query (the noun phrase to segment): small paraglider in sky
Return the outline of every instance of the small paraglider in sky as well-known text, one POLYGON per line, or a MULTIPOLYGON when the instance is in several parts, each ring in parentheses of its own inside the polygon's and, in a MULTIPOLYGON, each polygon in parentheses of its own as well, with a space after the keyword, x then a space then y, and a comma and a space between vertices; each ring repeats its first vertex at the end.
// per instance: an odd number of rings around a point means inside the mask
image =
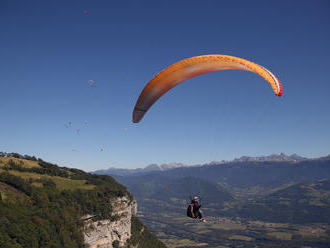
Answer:
POLYGON ((88 81, 90 86, 93 87, 95 86, 95 81, 94 80, 90 80, 88 81))
POLYGON ((66 129, 67 128, 71 127, 72 123, 71 122, 67 122, 69 123, 65 124, 66 129))

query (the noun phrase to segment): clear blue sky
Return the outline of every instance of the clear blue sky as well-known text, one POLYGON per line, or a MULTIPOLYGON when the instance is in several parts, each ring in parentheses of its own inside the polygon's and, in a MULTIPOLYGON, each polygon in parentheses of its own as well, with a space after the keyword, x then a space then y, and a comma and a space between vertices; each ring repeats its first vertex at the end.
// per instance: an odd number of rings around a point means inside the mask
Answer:
POLYGON ((282 152, 314 157, 330 154, 330 82, 329 78, 330 58, 330 1, 311 1, 208 1, 124 1, 30 1, 1 0, 0 5, 0 151, 33 155, 61 165, 89 170, 113 167, 143 167, 151 163, 183 162, 189 165, 249 155, 253 156, 282 152), (131 116, 134 105, 140 92, 148 81, 163 68, 182 59, 203 54, 227 54, 251 60, 271 70, 283 83, 284 95, 281 99, 274 95, 269 85, 256 74, 240 71, 224 71, 205 74, 187 81, 169 92, 154 105, 139 124, 132 124, 131 116), (87 80, 95 80, 95 86, 91 87, 87 80))

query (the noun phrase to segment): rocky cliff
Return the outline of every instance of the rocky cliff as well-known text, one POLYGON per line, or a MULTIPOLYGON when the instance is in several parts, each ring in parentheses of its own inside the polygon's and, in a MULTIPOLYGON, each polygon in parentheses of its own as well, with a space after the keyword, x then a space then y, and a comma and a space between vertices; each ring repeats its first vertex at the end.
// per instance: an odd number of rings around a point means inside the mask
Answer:
POLYGON ((83 217, 84 223, 84 239, 86 244, 91 248, 102 248, 123 247, 127 244, 127 242, 131 237, 131 218, 136 215, 137 211, 137 205, 135 200, 131 201, 129 198, 124 196, 111 201, 111 205, 112 211, 111 217, 108 219, 99 220, 95 221, 92 215, 88 215, 83 217))

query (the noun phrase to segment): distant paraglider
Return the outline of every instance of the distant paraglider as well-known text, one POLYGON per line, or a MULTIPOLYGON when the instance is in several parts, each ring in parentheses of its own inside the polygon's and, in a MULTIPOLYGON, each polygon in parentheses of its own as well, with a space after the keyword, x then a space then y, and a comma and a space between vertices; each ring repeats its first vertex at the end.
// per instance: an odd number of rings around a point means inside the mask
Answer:
MULTIPOLYGON (((77 135, 80 135, 80 130, 81 132, 82 125, 75 127, 74 128, 74 129, 77 135), (81 128, 78 128, 79 127, 81 128)), ((72 123, 71 121, 65 124, 66 129, 67 128, 68 128, 72 127, 72 123)), ((84 127, 88 128, 88 122, 86 121, 83 122, 84 127)))
POLYGON ((69 122, 65 124, 66 129, 67 128, 71 127, 72 123, 70 122, 69 122))
POLYGON ((250 61, 237 57, 225 55, 202 55, 185 59, 169 66, 160 72, 150 80, 141 93, 136 103, 133 113, 133 122, 138 123, 153 104, 168 91, 182 82, 198 75, 214 71, 225 70, 242 70, 254 72, 264 78, 271 86, 276 96, 282 96, 282 87, 280 81, 275 76, 275 75, 265 68, 250 61))
POLYGON ((95 85, 95 81, 93 80, 89 80, 88 82, 91 87, 94 87, 95 85))

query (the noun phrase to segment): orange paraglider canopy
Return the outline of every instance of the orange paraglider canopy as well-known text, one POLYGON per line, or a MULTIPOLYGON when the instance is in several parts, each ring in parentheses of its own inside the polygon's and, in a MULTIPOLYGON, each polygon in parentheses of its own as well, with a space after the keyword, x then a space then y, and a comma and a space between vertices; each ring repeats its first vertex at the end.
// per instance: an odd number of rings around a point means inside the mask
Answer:
POLYGON ((275 76, 275 75, 265 68, 248 60, 228 55, 202 55, 185 59, 171 65, 152 78, 142 91, 136 103, 133 113, 133 122, 136 123, 140 121, 151 106, 164 94, 169 90, 184 81, 198 75, 214 71, 227 70, 241 70, 250 71, 260 75, 262 77, 269 83, 277 96, 282 96, 282 87, 280 81, 275 76))

